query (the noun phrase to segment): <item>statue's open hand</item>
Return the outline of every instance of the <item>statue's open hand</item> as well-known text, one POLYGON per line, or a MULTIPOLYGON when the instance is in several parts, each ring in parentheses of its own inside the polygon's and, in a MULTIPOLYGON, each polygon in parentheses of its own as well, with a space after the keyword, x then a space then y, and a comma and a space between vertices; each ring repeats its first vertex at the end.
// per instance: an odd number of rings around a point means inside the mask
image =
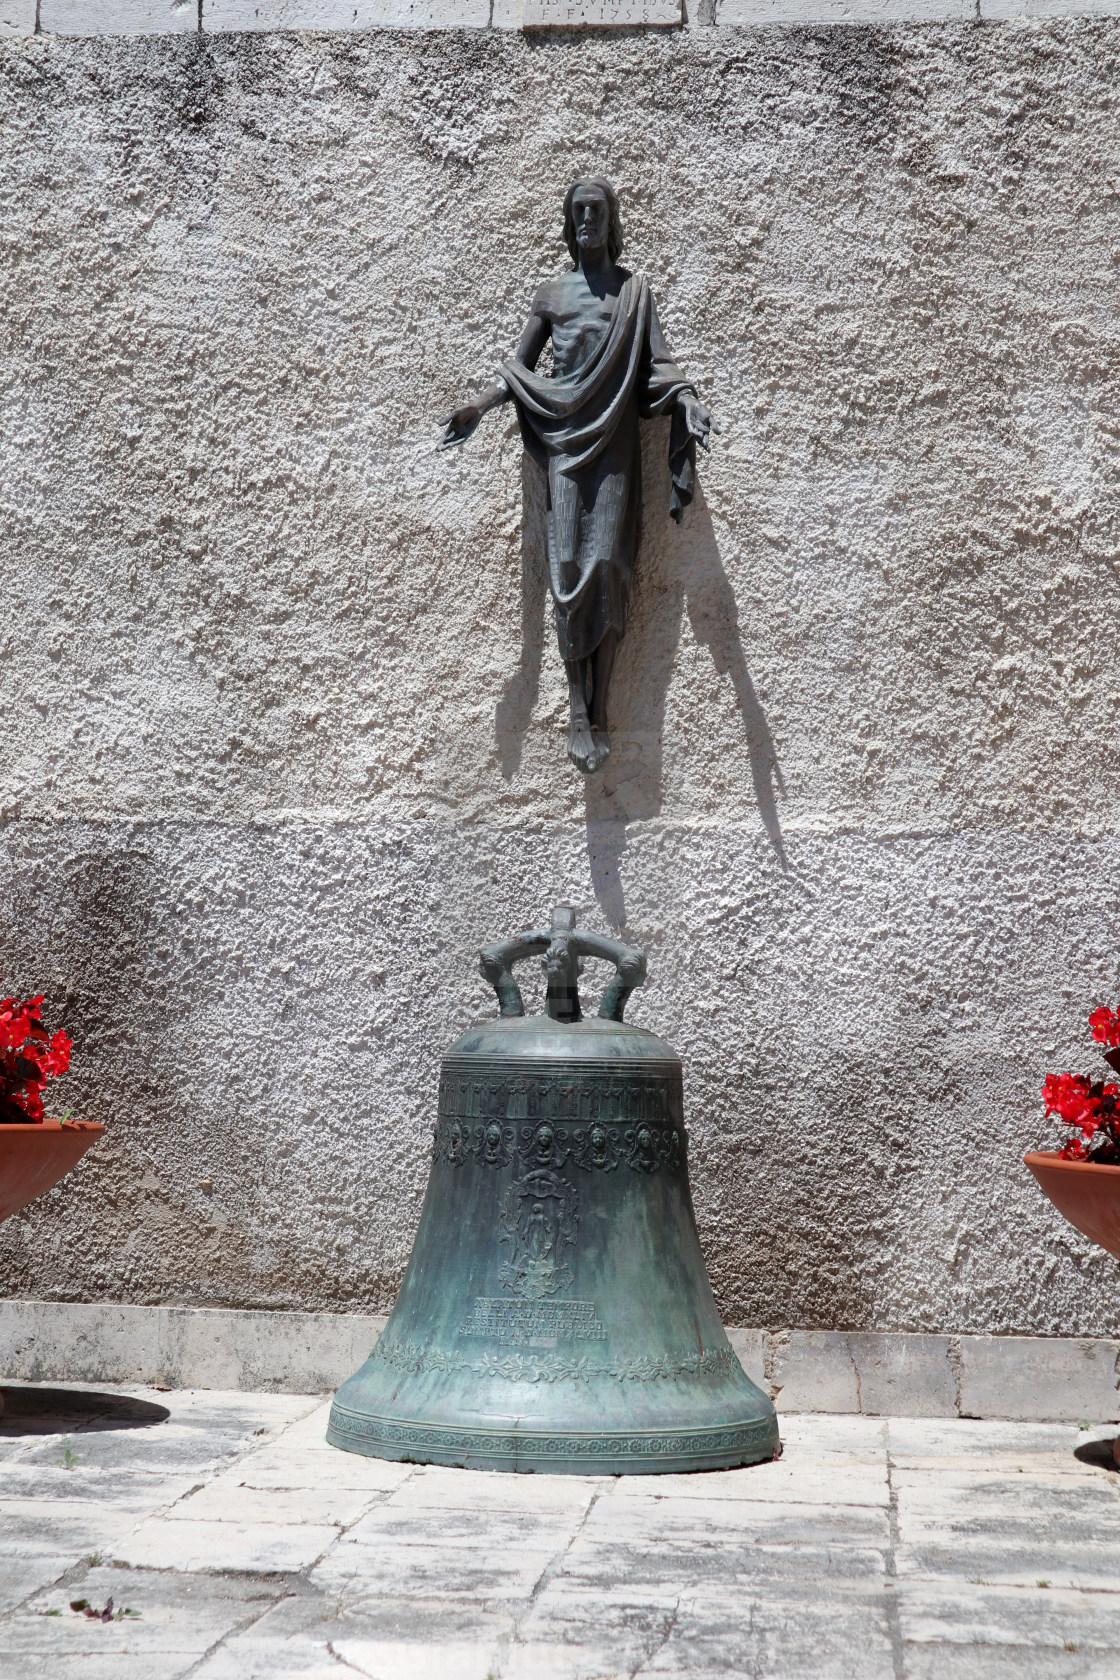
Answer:
POLYGON ((468 402, 457 409, 443 422, 445 429, 437 448, 445 449, 464 442, 471 436, 478 426, 484 410, 476 402, 468 402))
POLYGON ((709 432, 720 433, 720 428, 712 419, 710 412, 698 398, 686 392, 678 399, 690 436, 705 449, 709 448, 709 432))

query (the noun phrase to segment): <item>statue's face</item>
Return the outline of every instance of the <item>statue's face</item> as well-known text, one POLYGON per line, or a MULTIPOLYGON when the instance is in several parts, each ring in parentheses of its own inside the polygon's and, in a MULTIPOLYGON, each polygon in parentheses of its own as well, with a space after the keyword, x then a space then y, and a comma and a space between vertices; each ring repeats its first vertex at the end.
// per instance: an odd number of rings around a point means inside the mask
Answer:
POLYGON ((607 245, 609 222, 609 208, 604 194, 597 188, 580 186, 575 192, 572 202, 572 216, 576 240, 581 250, 595 251, 607 245))

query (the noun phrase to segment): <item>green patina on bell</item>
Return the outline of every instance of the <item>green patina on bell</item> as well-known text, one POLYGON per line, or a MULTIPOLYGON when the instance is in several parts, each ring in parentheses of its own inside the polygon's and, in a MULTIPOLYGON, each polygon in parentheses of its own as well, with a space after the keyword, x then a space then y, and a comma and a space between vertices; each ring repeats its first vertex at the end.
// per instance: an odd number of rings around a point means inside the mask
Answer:
POLYGON ((663 1040, 621 1020, 626 997, 646 977, 643 952, 576 929, 573 911, 561 905, 549 930, 534 931, 481 952, 481 970, 497 989, 502 1018, 475 1026, 450 1047, 444 1059, 431 1173, 414 1248, 391 1317, 370 1358, 334 1397, 327 1439, 340 1448, 390 1459, 498 1470, 601 1474, 674 1472, 742 1465, 774 1457, 779 1439, 773 1406, 743 1373, 720 1322, 699 1246, 687 1174, 681 1061, 663 1040), (581 956, 607 957, 617 968, 595 1019, 582 1020, 576 978, 581 956), (527 1019, 511 968, 516 959, 546 955, 548 1014, 527 1019))

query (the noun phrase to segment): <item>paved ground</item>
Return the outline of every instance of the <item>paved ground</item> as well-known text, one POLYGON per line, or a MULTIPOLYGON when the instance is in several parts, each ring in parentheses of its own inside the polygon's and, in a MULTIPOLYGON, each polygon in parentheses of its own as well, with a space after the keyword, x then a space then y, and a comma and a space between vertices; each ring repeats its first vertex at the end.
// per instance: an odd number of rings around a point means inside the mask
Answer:
POLYGON ((771 1466, 686 1477, 591 1479, 508 1476, 388 1465, 338 1452, 323 1443, 326 1408, 317 1398, 125 1389, 88 1401, 77 1387, 48 1394, 12 1387, 0 1432, 0 1680, 285 1680, 286 1676, 388 1680, 697 1680, 718 1675, 764 1680, 1059 1680, 1120 1678, 1120 1477, 1105 1468, 1104 1431, 1057 1425, 811 1416, 782 1418, 785 1458, 771 1466), (139 1615, 103 1623, 69 1608, 83 1597, 99 1609, 109 1599, 139 1615))

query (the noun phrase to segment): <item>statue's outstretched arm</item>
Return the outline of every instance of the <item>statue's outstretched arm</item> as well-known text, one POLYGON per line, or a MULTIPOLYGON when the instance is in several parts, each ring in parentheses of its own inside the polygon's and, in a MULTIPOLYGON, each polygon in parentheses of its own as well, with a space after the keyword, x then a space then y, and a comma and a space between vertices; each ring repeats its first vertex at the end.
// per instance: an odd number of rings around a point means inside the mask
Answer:
MULTIPOLYGON (((462 443, 473 434, 483 415, 509 398, 510 390, 505 381, 500 378, 495 384, 457 409, 443 422, 445 429, 437 448, 444 449, 462 443)), ((550 327, 547 319, 535 306, 519 343, 516 359, 532 370, 535 366, 549 337, 550 327)))
MULTIPOLYGON (((709 410, 692 386, 688 385, 680 391, 675 403, 680 412, 687 436, 706 450, 709 446, 709 433, 720 433, 720 428, 714 421, 709 410)), ((648 355, 650 371, 658 374, 662 383, 674 382, 683 378, 676 365, 661 328, 655 301, 651 300, 648 355)))

